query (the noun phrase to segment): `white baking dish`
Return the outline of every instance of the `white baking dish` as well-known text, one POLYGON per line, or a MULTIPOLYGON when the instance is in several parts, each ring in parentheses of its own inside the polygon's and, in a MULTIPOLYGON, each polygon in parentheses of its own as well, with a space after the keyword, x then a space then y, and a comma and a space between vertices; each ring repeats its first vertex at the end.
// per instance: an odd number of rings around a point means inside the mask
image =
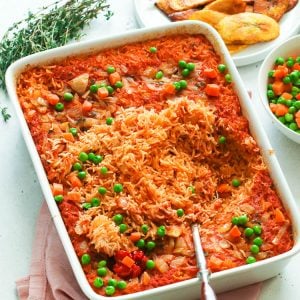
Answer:
MULTIPOLYGON (((197 21, 184 21, 147 29, 141 29, 107 38, 74 44, 28 56, 12 64, 6 73, 6 81, 8 93, 13 102, 22 132, 53 219, 67 255, 79 284, 88 298, 98 300, 108 298, 96 294, 88 283, 72 245, 57 206, 53 199, 48 180, 18 101, 16 90, 16 80, 20 73, 32 66, 47 64, 71 55, 77 55, 120 46, 132 42, 141 41, 177 33, 204 34, 213 45, 215 50, 219 54, 231 73, 242 108, 243 113, 249 121, 251 132, 261 148, 261 152, 268 167, 275 185, 292 220, 295 244, 291 250, 283 254, 259 262, 212 274, 211 283, 216 292, 225 291, 267 279, 277 275, 281 270, 300 249, 299 231, 300 227, 300 218, 298 209, 267 137, 262 127, 246 90, 235 66, 222 40, 214 29, 207 24, 197 21)), ((200 291, 199 282, 197 278, 129 295, 114 297, 114 299, 165 299, 199 299, 200 291)))

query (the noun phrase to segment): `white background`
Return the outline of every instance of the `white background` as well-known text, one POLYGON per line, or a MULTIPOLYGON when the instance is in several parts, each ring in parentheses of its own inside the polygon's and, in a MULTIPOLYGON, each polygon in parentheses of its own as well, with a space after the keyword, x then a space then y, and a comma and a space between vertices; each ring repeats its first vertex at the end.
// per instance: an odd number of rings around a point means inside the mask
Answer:
MULTIPOLYGON (((34 169, 21 134, 13 108, 7 96, 0 90, 0 107, 7 106, 12 117, 7 124, 0 117, 0 300, 16 300, 15 280, 28 274, 31 254, 31 249, 35 231, 35 224, 43 197, 34 169)), ((252 92, 254 105, 273 146, 286 178, 299 207, 300 205, 300 146, 289 140, 275 129, 268 118, 258 98, 257 85, 257 75, 261 62, 238 69, 247 89, 252 92)), ((139 27, 134 19, 133 0, 107 0, 115 14, 109 22, 101 18, 92 22, 91 28, 86 30, 87 36, 83 39, 88 39, 122 32, 139 27)), ((299 253, 284 270, 276 277, 264 282, 260 300, 287 300, 299 299, 300 275, 299 277, 300 255, 299 253)), ((32 10, 53 1, 31 0, 0 0, 0 38, 8 26, 26 15, 28 8, 32 10)))

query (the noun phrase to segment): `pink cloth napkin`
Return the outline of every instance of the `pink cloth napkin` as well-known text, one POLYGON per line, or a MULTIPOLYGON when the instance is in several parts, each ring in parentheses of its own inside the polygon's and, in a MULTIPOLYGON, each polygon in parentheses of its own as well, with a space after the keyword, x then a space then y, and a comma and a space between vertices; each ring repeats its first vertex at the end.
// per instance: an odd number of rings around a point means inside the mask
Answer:
MULTIPOLYGON (((33 247, 30 271, 28 276, 16 281, 17 290, 20 300, 65 300, 69 299, 76 300, 87 300, 87 298, 83 293, 78 285, 66 255, 49 212, 46 202, 44 202, 41 209, 36 228, 36 235, 33 247)), ((259 283, 236 290, 224 293, 218 295, 218 300, 257 300, 261 289, 261 283, 259 283)))

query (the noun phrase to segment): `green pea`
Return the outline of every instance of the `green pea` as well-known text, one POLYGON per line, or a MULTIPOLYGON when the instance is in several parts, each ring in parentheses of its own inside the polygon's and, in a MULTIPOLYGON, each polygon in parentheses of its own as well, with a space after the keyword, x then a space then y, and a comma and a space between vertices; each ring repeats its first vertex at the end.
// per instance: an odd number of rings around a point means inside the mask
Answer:
POLYGON ((105 294, 108 296, 112 296, 115 292, 115 287, 113 286, 107 286, 105 289, 105 294))
POLYGON ((275 93, 271 90, 269 90, 268 89, 267 94, 268 99, 273 99, 275 97, 275 93))
POLYGON ((141 239, 136 242, 136 246, 140 249, 143 249, 145 246, 145 240, 143 239, 141 239))
POLYGON ((106 276, 107 272, 107 271, 106 267, 101 267, 97 269, 97 274, 102 277, 106 276))
POLYGON ((279 97, 277 102, 280 104, 284 104, 285 105, 286 104, 286 100, 282 97, 281 96, 279 97))
POLYGON ((284 84, 288 84, 291 83, 291 78, 288 76, 287 76, 282 79, 282 80, 284 84))
POLYGON ((106 194, 107 190, 105 187, 99 187, 98 190, 99 194, 104 195, 106 194))
POLYGON ((227 69, 227 66, 224 64, 219 64, 218 67, 217 67, 220 73, 224 73, 227 69))
POLYGON ((100 172, 102 175, 106 175, 108 171, 107 167, 104 166, 100 168, 100 172))
POLYGON ((285 116, 284 115, 286 121, 288 122, 292 122, 294 120, 294 116, 292 114, 288 113, 286 113, 285 116))
POLYGON ((299 77, 299 73, 296 71, 294 71, 290 73, 290 76, 289 74, 292 83, 296 83, 298 81, 299 77))
POLYGON ((84 265, 86 265, 90 263, 91 262, 91 258, 89 254, 86 253, 82 255, 81 258, 81 263, 84 265))
POLYGON ((184 89, 187 88, 187 84, 188 85, 186 80, 181 80, 179 81, 180 89, 184 89))
POLYGON ((161 225, 163 226, 158 227, 157 231, 157 235, 161 237, 165 236, 166 232, 165 226, 161 225))
POLYGON ((115 183, 117 184, 114 184, 113 189, 115 193, 121 193, 123 190, 123 185, 119 183, 115 183))
POLYGON ((107 73, 111 74, 115 72, 115 70, 116 72, 115 67, 111 66, 108 66, 106 70, 107 72, 107 73))
POLYGON ((87 210, 91 208, 92 207, 91 203, 86 202, 82 204, 82 208, 85 210, 87 210))
POLYGON ((268 90, 272 90, 273 92, 273 88, 272 84, 268 84, 267 87, 268 90))
POLYGON ((114 86, 117 88, 122 88, 123 87, 123 83, 121 81, 117 81, 114 86))
POLYGON ((187 65, 187 64, 184 60, 180 60, 178 63, 178 65, 181 69, 185 69, 187 65))
POLYGON ((193 186, 189 186, 188 189, 192 192, 190 193, 195 194, 196 192, 195 187, 193 186))
POLYGON ((290 68, 291 67, 295 64, 295 63, 294 59, 290 58, 292 59, 289 58, 286 63, 286 66, 290 68))
POLYGON ((88 174, 84 171, 79 171, 77 175, 79 179, 85 179, 87 175, 88 174))
POLYGON ((274 77, 274 75, 275 71, 273 70, 272 70, 268 72, 268 77, 270 78, 274 77))
POLYGON ((260 235, 262 232, 262 227, 259 225, 255 225, 251 228, 253 228, 254 232, 256 235, 260 235))
POLYGON ((291 108, 290 106, 288 112, 292 114, 294 114, 297 110, 295 106, 291 106, 291 108))
POLYGON ((99 198, 95 197, 91 199, 91 203, 92 207, 96 207, 100 205, 101 202, 99 198))
POLYGON ((184 210, 182 209, 178 209, 177 211, 177 215, 178 217, 182 217, 184 214, 184 210))
POLYGON ((156 53, 157 52, 157 48, 155 47, 150 47, 149 50, 151 53, 156 53))
POLYGON ((156 79, 162 79, 164 75, 165 74, 161 71, 158 71, 155 76, 156 79))
POLYGON ((293 102, 292 100, 286 100, 286 101, 285 105, 289 107, 292 106, 293 102))
POLYGON ((285 117, 283 116, 279 117, 278 118, 278 119, 281 123, 285 124, 286 122, 285 117))
POLYGON ((181 73, 183 77, 188 77, 190 73, 190 70, 186 68, 184 69, 183 69, 181 73))
POLYGON ((57 203, 61 203, 62 202, 64 198, 63 199, 63 195, 56 195, 55 197, 54 195, 54 199, 57 203))
POLYGON ((156 268, 155 267, 155 262, 154 261, 149 259, 150 260, 147 260, 146 264, 146 268, 151 270, 152 269, 156 268))
POLYGON ((108 89, 109 94, 112 94, 114 92, 114 88, 113 87, 108 85, 109 86, 106 86, 107 91, 108 89))
POLYGON ((238 217, 238 225, 242 225, 242 226, 246 225, 246 224, 249 220, 247 216, 248 215, 242 215, 238 217))
POLYGON ((283 65, 285 61, 283 57, 277 57, 275 61, 275 64, 278 65, 283 65))
POLYGON ((122 224, 119 225, 119 229, 120 233, 124 233, 127 229, 127 225, 122 223, 122 224))
POLYGON ((69 132, 74 136, 77 136, 78 133, 76 128, 69 128, 69 132))
POLYGON ((121 280, 117 282, 117 288, 122 290, 126 288, 127 286, 127 285, 126 281, 122 280, 121 280))
POLYGON ((271 103, 276 104, 277 104, 277 100, 276 99, 272 99, 271 102, 271 103))
POLYGON ((296 57, 296 62, 299 63, 300 63, 300 56, 296 57))
POLYGON ((107 285, 110 286, 116 287, 117 285, 117 280, 113 278, 110 278, 108 281, 107 285))
POLYGON ((82 165, 78 162, 77 162, 73 164, 72 169, 76 171, 81 171, 82 169, 82 165))
POLYGON ((69 102, 73 100, 74 97, 72 93, 68 92, 67 92, 65 93, 64 93, 63 97, 65 101, 69 102))
POLYGON ((85 152, 80 152, 79 157, 78 157, 80 161, 85 162, 88 160, 88 154, 85 152))
POLYGON ((108 125, 112 125, 112 124, 114 120, 112 117, 108 117, 106 120, 106 124, 108 125))
POLYGON ((239 187, 241 183, 239 179, 235 178, 233 179, 232 180, 231 184, 232 182, 232 186, 237 187, 239 187))
POLYGON ((253 245, 250 247, 250 251, 254 254, 258 254, 260 249, 259 250, 259 246, 255 245, 253 245))
POLYGON ((153 250, 156 246, 156 243, 153 241, 148 241, 146 245, 146 249, 149 251, 153 250))
POLYGON ((246 263, 249 264, 255 263, 256 261, 255 257, 251 256, 250 256, 246 259, 246 263))
POLYGON ((246 237, 250 237, 254 234, 254 230, 252 228, 248 227, 244 230, 244 233, 246 237))
POLYGON ((235 216, 235 218, 234 216, 231 220, 231 223, 234 225, 238 225, 239 223, 239 218, 235 216))
POLYGON ((186 68, 190 71, 194 71, 195 67, 195 64, 191 62, 190 62, 186 64, 186 68))
POLYGON ((102 260, 98 262, 98 268, 105 267, 106 267, 107 263, 107 261, 106 260, 102 260))
POLYGON ((90 92, 94 93, 98 93, 97 92, 99 88, 99 85, 95 84, 94 84, 90 86, 90 92))
POLYGON ((149 229, 148 225, 144 224, 141 226, 142 233, 143 231, 144 234, 148 234, 146 233, 150 230, 149 229))
POLYGON ((93 160, 94 165, 95 164, 100 164, 98 163, 102 162, 103 158, 101 155, 95 155, 94 159, 93 160))
POLYGON ((227 83, 231 83, 232 82, 232 78, 230 74, 226 74, 225 76, 225 80, 227 83))
POLYGON ((289 128, 294 131, 296 131, 298 128, 297 124, 294 122, 293 122, 289 124, 289 128))
POLYGON ((99 288, 103 286, 104 284, 103 280, 99 277, 96 277, 93 282, 94 287, 99 288))
POLYGON ((253 240, 253 244, 259 246, 260 247, 263 243, 263 241, 261 237, 257 237, 253 240))
POLYGON ((93 162, 94 158, 95 158, 95 154, 93 152, 89 152, 91 153, 88 153, 88 160, 93 162))
POLYGON ((226 137, 224 136, 220 136, 218 140, 218 143, 221 144, 225 144, 226 142, 226 137))
POLYGON ((113 217, 113 221, 118 225, 120 225, 123 221, 123 216, 121 214, 117 214, 113 217))
POLYGON ((173 85, 175 87, 175 91, 176 89, 177 91, 181 89, 181 86, 179 82, 174 82, 173 85))
POLYGON ((55 106, 55 110, 58 112, 62 112, 64 109, 64 104, 60 102, 58 102, 55 106))
POLYGON ((295 101, 294 103, 294 107, 298 110, 300 109, 300 101, 295 101))

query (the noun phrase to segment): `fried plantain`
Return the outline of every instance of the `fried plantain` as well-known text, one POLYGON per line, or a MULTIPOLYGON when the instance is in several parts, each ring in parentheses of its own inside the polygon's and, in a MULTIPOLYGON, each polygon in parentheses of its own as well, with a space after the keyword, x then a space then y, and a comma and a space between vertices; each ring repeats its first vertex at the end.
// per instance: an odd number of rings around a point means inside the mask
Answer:
POLYGON ((243 12, 245 12, 246 7, 246 3, 242 0, 216 0, 209 4, 204 7, 204 9, 208 9, 211 10, 216 11, 227 14, 235 14, 243 12))
POLYGON ((216 28, 216 25, 228 14, 226 14, 216 11, 205 9, 206 10, 202 9, 204 10, 199 10, 193 13, 189 18, 191 20, 199 20, 207 23, 216 28))
POLYGON ((287 10, 288 11, 289 11, 295 7, 297 5, 298 1, 299 0, 289 0, 289 4, 287 10))
POLYGON ((170 8, 169 2, 171 1, 168 0, 158 0, 155 2, 155 6, 159 9, 164 13, 167 15, 168 15, 174 12, 174 10, 170 8))
POLYGON ((208 3, 212 2, 214 0, 169 0, 169 7, 175 11, 181 11, 189 9, 194 8, 205 5, 208 3))
POLYGON ((228 44, 226 45, 231 55, 232 54, 233 54, 241 51, 248 47, 250 45, 243 45, 245 44, 238 45, 228 44))
POLYGON ((196 12, 200 11, 196 9, 190 9, 188 10, 178 12, 174 12, 174 13, 168 15, 168 16, 170 20, 175 22, 176 21, 188 20, 192 14, 193 15, 196 12))
POLYGON ((220 34, 226 44, 254 44, 259 42, 268 41, 274 39, 279 36, 280 30, 279 24, 275 20, 270 17, 261 14, 245 12, 241 13, 224 17, 216 26, 216 28, 220 34))
POLYGON ((289 5, 289 0, 255 0, 254 3, 253 12, 263 14, 268 16, 271 17, 278 22, 287 10, 289 5))

